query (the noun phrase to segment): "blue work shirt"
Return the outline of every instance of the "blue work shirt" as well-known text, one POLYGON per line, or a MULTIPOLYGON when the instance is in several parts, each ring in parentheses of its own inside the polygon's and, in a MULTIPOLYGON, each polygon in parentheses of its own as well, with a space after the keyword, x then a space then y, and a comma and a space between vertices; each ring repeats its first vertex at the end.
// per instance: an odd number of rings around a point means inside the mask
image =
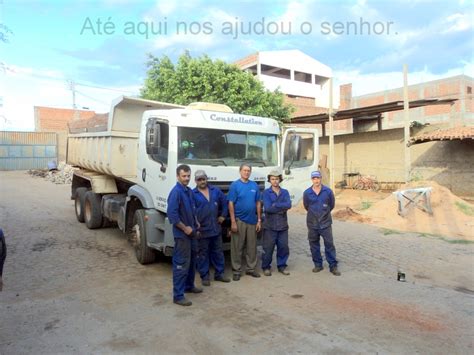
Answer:
POLYGON ((291 201, 289 193, 287 189, 280 188, 280 192, 278 195, 273 191, 272 186, 268 188, 263 191, 263 205, 265 214, 265 218, 263 226, 265 230, 266 229, 277 231, 287 230, 288 228, 287 210, 291 208, 291 201))
POLYGON ((220 216, 226 218, 228 214, 228 207, 226 197, 222 191, 217 187, 208 184, 209 196, 209 201, 206 197, 197 187, 193 189, 196 208, 196 213, 197 219, 200 225, 200 231, 203 237, 212 237, 220 235, 222 232, 221 224, 217 221, 220 216))
POLYGON ((335 205, 335 198, 333 192, 329 187, 323 185, 318 196, 314 191, 312 186, 305 190, 303 196, 303 201, 304 207, 307 211, 307 227, 311 229, 323 229, 329 227, 332 223, 331 211, 335 205))
POLYGON ((175 238, 187 238, 193 236, 188 236, 180 229, 175 225, 181 222, 186 226, 189 226, 193 228, 193 235, 197 229, 195 203, 193 193, 191 189, 177 182, 169 194, 167 202, 167 216, 170 222, 173 226, 173 234, 175 238))
POLYGON ((227 201, 234 203, 234 213, 236 218, 248 224, 257 224, 257 219, 256 202, 260 200, 260 194, 258 186, 255 182, 250 180, 245 183, 240 179, 238 179, 231 184, 227 197, 227 201))

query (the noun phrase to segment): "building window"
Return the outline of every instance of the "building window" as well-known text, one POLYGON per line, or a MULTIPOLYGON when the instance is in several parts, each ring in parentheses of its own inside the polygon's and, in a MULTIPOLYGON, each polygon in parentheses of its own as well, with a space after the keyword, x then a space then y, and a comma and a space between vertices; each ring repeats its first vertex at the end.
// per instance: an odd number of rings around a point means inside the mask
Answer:
POLYGON ((311 83, 311 74, 297 71, 295 71, 294 75, 295 81, 299 81, 309 83, 311 83))
POLYGON ((261 66, 261 74, 264 75, 276 77, 286 79, 291 79, 290 70, 282 68, 275 67, 263 64, 261 66))
POLYGON ((472 94, 472 87, 471 86, 467 86, 467 94, 472 94))
POLYGON ((329 80, 329 78, 317 75, 315 75, 315 84, 318 85, 322 86, 323 85, 329 80))

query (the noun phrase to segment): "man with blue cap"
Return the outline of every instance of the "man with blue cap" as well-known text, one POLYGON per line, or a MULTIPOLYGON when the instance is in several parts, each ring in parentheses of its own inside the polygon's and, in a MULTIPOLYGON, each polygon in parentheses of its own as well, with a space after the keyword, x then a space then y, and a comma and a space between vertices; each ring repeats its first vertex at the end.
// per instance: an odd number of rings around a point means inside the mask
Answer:
POLYGON ((324 242, 326 261, 328 262, 331 273, 336 276, 342 275, 337 268, 336 251, 333 240, 332 229, 332 221, 331 212, 335 205, 335 199, 333 191, 328 187, 321 183, 322 176, 318 170, 311 173, 312 186, 305 190, 303 196, 304 207, 307 212, 307 218, 308 238, 314 265, 313 272, 317 273, 323 270, 323 261, 320 250, 320 237, 322 237, 324 242))

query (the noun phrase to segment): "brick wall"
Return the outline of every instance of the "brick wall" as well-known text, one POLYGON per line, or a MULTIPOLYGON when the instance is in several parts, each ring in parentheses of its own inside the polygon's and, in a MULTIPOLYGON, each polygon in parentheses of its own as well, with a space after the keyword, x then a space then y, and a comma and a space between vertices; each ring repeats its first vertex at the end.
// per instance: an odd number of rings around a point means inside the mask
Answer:
MULTIPOLYGON (((49 131, 56 132, 66 132, 68 129, 68 122, 72 121, 75 117, 75 110, 71 109, 67 109, 47 107, 35 106, 34 108, 35 126, 35 130, 38 131, 45 132, 49 131)), ((77 119, 87 119, 92 117, 96 114, 94 111, 84 110, 77 110, 77 119)))
POLYGON ((248 56, 238 60, 235 62, 233 63, 236 65, 240 68, 246 68, 256 63, 257 62, 258 54, 259 53, 255 53, 248 56))

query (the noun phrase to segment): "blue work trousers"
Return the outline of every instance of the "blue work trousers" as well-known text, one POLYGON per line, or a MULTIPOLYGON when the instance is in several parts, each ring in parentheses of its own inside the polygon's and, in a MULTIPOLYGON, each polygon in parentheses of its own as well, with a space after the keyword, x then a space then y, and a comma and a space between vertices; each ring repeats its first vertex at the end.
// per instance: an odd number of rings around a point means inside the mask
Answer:
POLYGON ((203 237, 198 241, 197 264, 196 264, 198 272, 203 280, 209 280, 209 276, 210 263, 215 268, 214 278, 218 278, 223 276, 225 267, 225 261, 223 252, 222 247, 222 236, 220 235, 210 237, 203 237))
POLYGON ((287 267, 287 261, 289 256, 288 235, 288 229, 286 230, 276 231, 265 228, 263 238, 263 247, 264 253, 262 259, 262 270, 270 269, 273 256, 274 249, 276 244, 277 250, 277 256, 276 260, 278 269, 285 268, 287 267))
POLYGON ((185 291, 192 290, 195 286, 194 282, 195 278, 195 263, 197 247, 197 241, 186 237, 185 237, 183 238, 174 238, 175 242, 172 259, 173 265, 173 298, 175 301, 183 299, 185 291))
POLYGON ((320 237, 322 237, 324 242, 325 256, 328 263, 331 269, 337 266, 336 253, 336 249, 333 241, 332 228, 330 225, 329 227, 322 229, 314 229, 310 228, 308 231, 308 238, 310 246, 312 257, 313 262, 316 267, 323 267, 323 260, 321 255, 320 246, 320 237))

